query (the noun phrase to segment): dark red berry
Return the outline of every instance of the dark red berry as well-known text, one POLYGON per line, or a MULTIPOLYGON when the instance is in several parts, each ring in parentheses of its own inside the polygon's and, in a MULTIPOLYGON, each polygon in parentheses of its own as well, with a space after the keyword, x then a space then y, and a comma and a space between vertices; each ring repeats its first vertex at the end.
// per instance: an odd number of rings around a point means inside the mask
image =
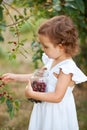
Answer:
POLYGON ((4 95, 7 93, 4 91, 3 94, 4 95))
POLYGON ((3 81, 2 85, 4 86, 5 84, 3 81))
POLYGON ((0 83, 0 87, 3 87, 2 83, 1 85, 0 83))
POLYGON ((39 91, 41 88, 41 86, 39 84, 38 87, 39 91))
POLYGON ((46 84, 42 81, 33 81, 32 86, 32 87, 34 91, 45 92, 46 86, 46 84))
POLYGON ((35 88, 32 89, 35 91, 37 91, 37 89, 35 88))
POLYGON ((12 51, 15 51, 15 49, 12 49, 12 51))
POLYGON ((10 98, 9 94, 8 96, 7 94, 7 98, 10 98))
POLYGON ((2 80, 2 77, 0 77, 0 80, 2 80))
POLYGON ((44 92, 44 89, 41 88, 41 92, 44 92))
POLYGON ((14 98, 10 97, 10 101, 11 100, 14 98))
POLYGON ((4 96, 2 95, 4 94, 0 94, 0 97, 4 96))
POLYGON ((16 45, 18 43, 14 42, 12 42, 16 45))

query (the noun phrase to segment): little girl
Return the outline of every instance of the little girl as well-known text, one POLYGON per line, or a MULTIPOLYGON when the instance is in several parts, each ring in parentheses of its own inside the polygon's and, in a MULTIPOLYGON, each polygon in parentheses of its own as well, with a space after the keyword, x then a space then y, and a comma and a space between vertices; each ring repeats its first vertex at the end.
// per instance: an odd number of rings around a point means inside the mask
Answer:
MULTIPOLYGON (((76 109, 73 94, 72 92, 74 88, 75 84, 76 84, 87 81, 87 78, 83 73, 77 66, 73 60, 72 58, 78 51, 78 45, 77 41, 78 39, 78 35, 75 27, 73 23, 69 17, 65 16, 61 15, 63 16, 56 16, 48 20, 44 23, 42 24, 38 30, 38 35, 42 48, 45 53, 43 54, 42 59, 47 69, 48 74, 47 81, 46 92, 34 92, 31 86, 31 82, 29 81, 28 85, 26 86, 25 93, 26 97, 29 98, 42 101, 41 103, 34 103, 34 106, 32 112, 30 121, 29 128, 28 130, 79 130, 77 118, 76 109)), ((24 74, 26 75, 8 73, 3 75, 3 81, 15 80, 16 81, 28 81, 32 74, 24 74)))

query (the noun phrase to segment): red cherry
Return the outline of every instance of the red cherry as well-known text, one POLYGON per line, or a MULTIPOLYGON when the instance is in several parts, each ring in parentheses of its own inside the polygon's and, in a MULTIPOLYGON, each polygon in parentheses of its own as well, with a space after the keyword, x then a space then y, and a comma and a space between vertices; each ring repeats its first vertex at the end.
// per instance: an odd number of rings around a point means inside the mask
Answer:
POLYGON ((45 90, 41 88, 41 92, 44 92, 45 90))
POLYGON ((15 49, 12 49, 12 51, 15 51, 15 49))
POLYGON ((4 96, 2 95, 4 94, 0 94, 0 97, 4 96))
POLYGON ((37 91, 37 89, 35 88, 32 89, 35 91, 37 91))
POLYGON ((0 77, 0 80, 2 80, 2 77, 0 77))
POLYGON ((11 100, 14 98, 10 97, 10 101, 11 100))
POLYGON ((7 94, 7 98, 10 98, 9 94, 8 96, 7 94))
POLYGON ((4 91, 3 94, 4 95, 7 93, 4 91))
POLYGON ((13 43, 16 45, 17 43, 14 41, 13 43))
POLYGON ((4 86, 5 84, 3 81, 2 85, 4 86))

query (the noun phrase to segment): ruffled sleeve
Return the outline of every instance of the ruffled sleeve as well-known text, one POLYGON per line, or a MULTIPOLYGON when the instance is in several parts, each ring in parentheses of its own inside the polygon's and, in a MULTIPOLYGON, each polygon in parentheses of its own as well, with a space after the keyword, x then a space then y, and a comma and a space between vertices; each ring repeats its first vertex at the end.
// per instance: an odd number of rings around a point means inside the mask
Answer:
POLYGON ((66 63, 60 65, 59 68, 63 70, 61 71, 66 74, 67 74, 71 73, 72 75, 72 80, 77 84, 87 81, 87 77, 78 67, 73 60, 69 60, 71 61, 67 61, 66 63))

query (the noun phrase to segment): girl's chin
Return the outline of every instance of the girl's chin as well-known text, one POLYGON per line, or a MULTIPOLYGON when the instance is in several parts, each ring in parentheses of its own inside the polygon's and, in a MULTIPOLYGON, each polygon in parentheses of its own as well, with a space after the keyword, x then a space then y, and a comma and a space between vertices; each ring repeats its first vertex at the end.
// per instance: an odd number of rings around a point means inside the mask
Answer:
POLYGON ((50 59, 51 57, 50 56, 46 54, 50 59))
POLYGON ((53 57, 48 55, 49 54, 44 53, 49 57, 47 58, 53 59, 53 57))

